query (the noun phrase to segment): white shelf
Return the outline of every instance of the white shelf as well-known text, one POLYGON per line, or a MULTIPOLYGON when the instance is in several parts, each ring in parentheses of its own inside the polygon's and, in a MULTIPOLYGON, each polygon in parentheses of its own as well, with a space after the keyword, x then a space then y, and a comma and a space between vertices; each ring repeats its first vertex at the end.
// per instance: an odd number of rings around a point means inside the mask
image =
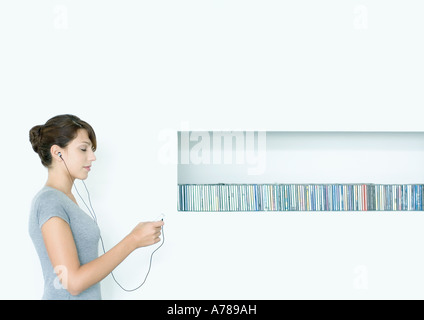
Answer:
POLYGON ((357 131, 353 132, 333 131, 280 131, 254 132, 254 146, 249 160, 247 143, 248 135, 244 132, 190 132, 178 132, 179 142, 178 184, 203 184, 226 183, 244 184, 277 183, 287 184, 364 183, 387 184, 424 184, 424 132, 357 131), (220 139, 221 143, 214 143, 215 139, 220 139), (265 140, 259 137, 265 133, 265 140))

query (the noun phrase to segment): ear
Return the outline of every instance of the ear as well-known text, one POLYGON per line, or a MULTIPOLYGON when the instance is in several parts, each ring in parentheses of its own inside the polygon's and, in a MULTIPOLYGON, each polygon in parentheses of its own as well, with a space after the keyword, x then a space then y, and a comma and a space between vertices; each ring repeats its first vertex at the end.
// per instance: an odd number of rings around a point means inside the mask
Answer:
POLYGON ((62 148, 57 145, 52 145, 51 149, 50 147, 50 151, 52 158, 52 159, 56 159, 58 161, 62 161, 61 157, 59 155, 59 151, 63 156, 64 151, 63 148, 62 148))

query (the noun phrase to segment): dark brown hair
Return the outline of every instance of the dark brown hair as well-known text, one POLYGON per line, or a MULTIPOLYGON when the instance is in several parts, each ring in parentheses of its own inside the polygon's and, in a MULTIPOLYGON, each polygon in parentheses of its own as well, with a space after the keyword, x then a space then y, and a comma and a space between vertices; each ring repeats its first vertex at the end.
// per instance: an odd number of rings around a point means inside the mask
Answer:
POLYGON ((35 125, 29 132, 29 139, 33 149, 39 156, 44 167, 49 167, 52 162, 52 156, 50 150, 53 145, 57 145, 62 148, 65 148, 72 140, 76 138, 78 129, 85 129, 92 144, 93 151, 95 151, 97 147, 96 135, 92 127, 86 122, 74 115, 67 114, 56 116, 50 119, 43 125, 35 125))

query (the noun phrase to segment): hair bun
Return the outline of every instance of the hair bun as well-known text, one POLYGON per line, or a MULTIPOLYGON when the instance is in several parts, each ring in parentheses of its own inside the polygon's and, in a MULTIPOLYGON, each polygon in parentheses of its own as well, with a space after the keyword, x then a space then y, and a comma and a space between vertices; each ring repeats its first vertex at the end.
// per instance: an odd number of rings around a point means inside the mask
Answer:
POLYGON ((38 151, 41 139, 41 131, 42 127, 41 125, 37 125, 32 128, 29 133, 29 139, 33 149, 37 154, 38 152, 38 151))

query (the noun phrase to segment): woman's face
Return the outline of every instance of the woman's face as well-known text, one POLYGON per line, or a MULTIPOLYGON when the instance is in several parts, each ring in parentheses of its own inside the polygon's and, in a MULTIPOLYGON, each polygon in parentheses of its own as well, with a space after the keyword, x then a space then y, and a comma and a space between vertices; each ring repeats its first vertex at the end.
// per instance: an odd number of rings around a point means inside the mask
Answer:
POLYGON ((96 160, 94 152, 92 149, 92 144, 85 129, 78 129, 76 138, 69 143, 62 153, 62 157, 72 177, 76 179, 85 180, 88 176, 88 174, 91 168, 92 162, 96 160))

